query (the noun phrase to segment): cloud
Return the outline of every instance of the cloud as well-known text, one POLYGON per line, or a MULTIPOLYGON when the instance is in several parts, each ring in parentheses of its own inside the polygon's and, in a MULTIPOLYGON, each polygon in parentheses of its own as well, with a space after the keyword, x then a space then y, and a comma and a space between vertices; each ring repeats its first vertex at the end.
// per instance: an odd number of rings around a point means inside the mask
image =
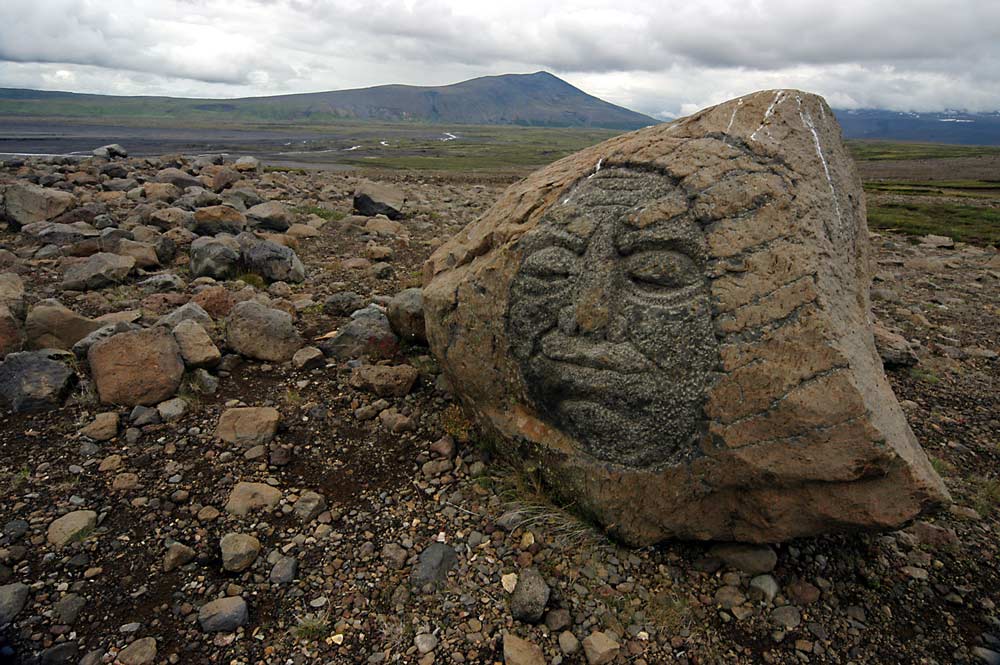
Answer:
POLYGON ((764 87, 798 87, 825 94, 834 106, 891 108, 923 111, 947 108, 1000 109, 1000 4, 990 0, 911 0, 904 2, 773 0, 717 0, 713 2, 626 0, 503 0, 208 0, 117 0, 4 0, 0 9, 0 85, 121 94, 167 94, 191 96, 242 96, 335 89, 389 83, 444 84, 479 75, 547 69, 597 96, 665 118, 764 87))

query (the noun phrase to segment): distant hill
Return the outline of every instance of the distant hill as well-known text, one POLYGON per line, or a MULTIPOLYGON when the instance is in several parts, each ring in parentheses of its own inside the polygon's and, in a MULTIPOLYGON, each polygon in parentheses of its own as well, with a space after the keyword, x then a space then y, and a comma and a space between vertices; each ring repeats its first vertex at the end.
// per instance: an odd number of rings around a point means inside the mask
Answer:
POLYGON ((559 127, 595 127, 615 129, 633 129, 660 122, 653 118, 604 101, 588 94, 547 72, 537 72, 532 74, 511 74, 478 78, 450 85, 431 87, 393 85, 338 91, 233 99, 191 99, 164 97, 126 97, 0 88, 0 116, 33 116, 87 118, 110 118, 228 119, 244 121, 319 122, 345 119, 487 125, 513 125, 559 127))
POLYGON ((858 110, 835 110, 835 114, 844 131, 845 138, 975 145, 1000 145, 1000 112, 972 113, 949 111, 937 113, 914 113, 872 109, 858 110))

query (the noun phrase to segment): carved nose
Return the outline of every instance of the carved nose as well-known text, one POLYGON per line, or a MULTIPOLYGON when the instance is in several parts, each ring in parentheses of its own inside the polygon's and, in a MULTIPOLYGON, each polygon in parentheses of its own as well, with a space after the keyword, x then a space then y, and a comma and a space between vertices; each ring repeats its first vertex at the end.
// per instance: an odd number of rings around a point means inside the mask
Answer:
POLYGON ((610 317, 610 308, 609 295, 603 285, 595 284, 586 289, 580 296, 575 307, 575 323, 580 333, 589 334, 606 327, 610 317))

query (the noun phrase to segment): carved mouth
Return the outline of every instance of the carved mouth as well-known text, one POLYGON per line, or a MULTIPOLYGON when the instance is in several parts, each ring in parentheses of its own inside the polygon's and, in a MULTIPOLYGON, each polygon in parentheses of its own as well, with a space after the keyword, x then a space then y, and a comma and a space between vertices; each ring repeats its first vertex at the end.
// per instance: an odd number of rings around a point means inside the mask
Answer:
POLYGON ((555 331, 549 333, 542 339, 541 352, 548 359, 592 369, 608 371, 624 374, 635 374, 655 370, 654 364, 628 343, 614 343, 594 341, 578 337, 571 337, 555 331))

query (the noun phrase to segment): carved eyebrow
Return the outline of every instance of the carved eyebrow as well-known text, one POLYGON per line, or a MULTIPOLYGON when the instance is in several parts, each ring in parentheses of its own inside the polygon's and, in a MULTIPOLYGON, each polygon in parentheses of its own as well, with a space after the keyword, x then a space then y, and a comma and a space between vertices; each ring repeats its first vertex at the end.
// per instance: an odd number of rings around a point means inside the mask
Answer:
POLYGON ((665 249, 680 252, 694 259, 703 260, 705 253, 704 244, 693 229, 683 228, 679 229, 674 225, 659 225, 640 230, 622 232, 614 241, 620 254, 627 255, 641 250, 652 249, 665 249))
POLYGON ((531 252, 535 252, 548 247, 555 246, 560 246, 579 254, 585 250, 589 240, 565 232, 551 229, 546 229, 538 234, 531 237, 526 244, 527 251, 531 252))

